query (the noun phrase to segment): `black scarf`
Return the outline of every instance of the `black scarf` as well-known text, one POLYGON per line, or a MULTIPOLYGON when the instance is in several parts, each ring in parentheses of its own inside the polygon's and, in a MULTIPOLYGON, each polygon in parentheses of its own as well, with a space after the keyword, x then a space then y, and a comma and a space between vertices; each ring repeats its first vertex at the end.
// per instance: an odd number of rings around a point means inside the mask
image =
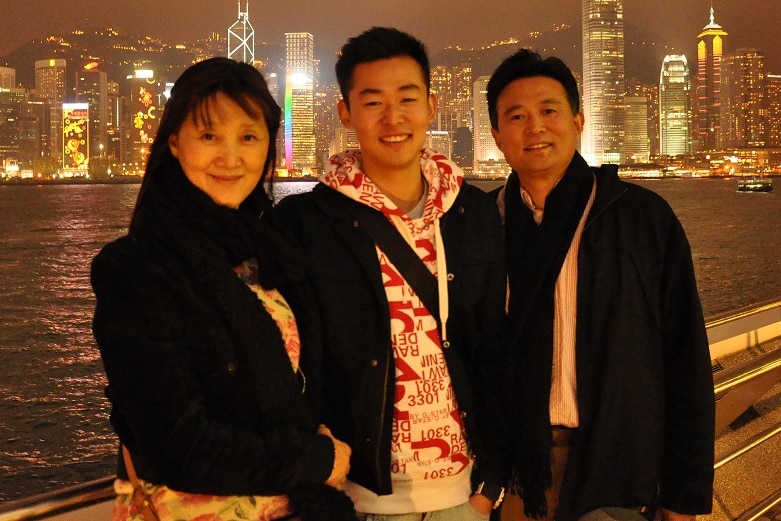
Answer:
POLYGON ((519 175, 512 171, 505 190, 505 229, 510 298, 509 307, 511 373, 505 383, 514 402, 508 407, 508 420, 513 438, 513 490, 523 498, 526 516, 537 518, 547 516, 547 507, 544 492, 552 483, 550 463, 551 433, 549 406, 551 383, 555 284, 592 190, 593 176, 586 162, 577 153, 563 177, 546 198, 543 221, 537 226, 532 212, 521 200, 519 175))
MULTIPOLYGON (((256 258, 260 266, 289 266, 294 269, 300 268, 292 257, 286 244, 261 217, 271 209, 271 202, 262 191, 254 192, 236 209, 218 205, 205 193, 193 185, 186 177, 177 160, 170 157, 160 161, 155 171, 147 174, 152 177, 142 188, 131 225, 131 229, 138 227, 147 231, 167 227, 167 219, 173 219, 176 226, 204 235, 204 248, 212 247, 212 253, 223 257, 230 266, 236 266, 249 259, 256 258), (279 255, 287 257, 279 260, 279 255)), ((275 269, 261 270, 261 284, 267 288, 279 287, 280 280, 269 280, 275 269)))
MULTIPOLYGON (((277 327, 254 293, 249 290, 232 269, 244 261, 256 258, 260 283, 265 289, 278 288, 293 309, 302 334, 313 317, 307 301, 311 299, 305 288, 306 273, 300 258, 282 236, 260 215, 271 208, 270 202, 260 190, 246 199, 237 210, 214 203, 210 197, 190 182, 175 159, 171 158, 159 165, 162 170, 149 179, 139 198, 131 225, 131 233, 139 233, 163 245, 174 256, 178 256, 199 283, 199 289, 216 304, 233 337, 238 353, 248 353, 260 348, 267 352, 263 359, 265 365, 251 364, 249 369, 255 373, 254 380, 265 396, 264 400, 274 412, 266 411, 281 424, 311 424, 310 401, 318 398, 307 392, 306 401, 301 399, 302 383, 293 371, 277 327)), ((306 357, 316 356, 311 349, 302 350, 302 367, 306 357)), ((307 374, 307 390, 311 380, 307 374)))

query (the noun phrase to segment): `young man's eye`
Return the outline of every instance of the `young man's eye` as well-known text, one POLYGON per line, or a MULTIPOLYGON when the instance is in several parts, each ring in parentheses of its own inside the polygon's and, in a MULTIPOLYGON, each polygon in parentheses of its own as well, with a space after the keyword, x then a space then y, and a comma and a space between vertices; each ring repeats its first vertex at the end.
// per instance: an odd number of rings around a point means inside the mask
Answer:
POLYGON ((202 139, 207 140, 211 140, 215 139, 215 138, 214 134, 206 132, 201 135, 202 139))
POLYGON ((253 141, 257 140, 257 136, 256 136, 252 134, 248 134, 243 137, 243 139, 246 141, 253 141))

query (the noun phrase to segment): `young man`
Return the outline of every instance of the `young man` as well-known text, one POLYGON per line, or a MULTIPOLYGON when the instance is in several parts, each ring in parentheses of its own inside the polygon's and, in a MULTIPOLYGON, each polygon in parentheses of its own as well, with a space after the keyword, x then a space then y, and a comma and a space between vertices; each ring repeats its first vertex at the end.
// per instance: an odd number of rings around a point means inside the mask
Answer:
POLYGON ((499 452, 501 432, 499 387, 496 376, 501 371, 506 277, 501 222, 493 200, 486 193, 464 183, 462 170, 445 156, 423 147, 427 129, 435 115, 436 100, 429 90, 429 64, 424 45, 413 37, 394 29, 376 27, 346 42, 335 67, 343 98, 338 105, 341 122, 356 133, 361 148, 332 156, 319 186, 310 193, 287 197, 276 210, 279 221, 310 257, 312 277, 324 316, 327 422, 335 436, 349 443, 353 450, 346 491, 365 518, 401 521, 409 519, 454 520, 485 519, 503 495, 505 459, 499 452), (410 274, 408 264, 422 268, 422 273, 410 274))
POLYGON ((623 507, 623 515, 641 512, 671 521, 690 520, 711 510, 714 436, 714 396, 708 343, 695 281, 690 249, 681 225, 666 202, 652 192, 620 180, 614 167, 590 168, 575 149, 584 124, 576 81, 568 68, 558 59, 522 50, 505 60, 494 73, 486 89, 493 136, 513 170, 497 198, 505 223, 509 289, 508 325, 509 355, 505 384, 509 438, 513 459, 515 497, 504 505, 503 518, 517 520, 529 517, 573 521, 592 511, 590 519, 608 518, 609 507, 623 507))

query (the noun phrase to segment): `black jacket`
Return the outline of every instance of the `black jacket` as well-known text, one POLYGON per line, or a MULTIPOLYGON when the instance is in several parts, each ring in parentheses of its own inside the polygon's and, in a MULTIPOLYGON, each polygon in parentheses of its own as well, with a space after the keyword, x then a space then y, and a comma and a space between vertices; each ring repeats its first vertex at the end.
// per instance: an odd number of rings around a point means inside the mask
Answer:
MULTIPOLYGON (((389 312, 374 241, 360 226, 353 214, 360 203, 321 185, 311 192, 287 197, 277 207, 275 215, 290 237, 295 237, 309 258, 313 282, 324 317, 324 361, 327 424, 337 438, 347 441, 353 449, 349 479, 381 495, 391 494, 390 461, 395 369, 390 334, 389 312)), ((494 202, 482 191, 465 183, 453 205, 441 220, 449 274, 450 317, 448 321, 448 338, 452 347, 443 349, 476 464, 473 480, 501 484, 505 482, 505 461, 499 448, 503 428, 498 418, 500 403, 498 379, 503 362, 502 341, 504 318, 505 272, 501 226, 494 202)))
POLYGON ((160 191, 152 188, 138 208, 130 234, 106 246, 93 261, 91 280, 97 299, 93 328, 108 378, 107 394, 112 404, 111 421, 121 441, 129 447, 140 478, 186 492, 225 495, 277 495, 300 483, 324 483, 332 469, 335 451, 329 438, 315 433, 319 423, 316 403, 311 397, 318 397, 319 331, 304 277, 288 273, 283 262, 275 262, 284 243, 270 228, 263 232, 270 242, 257 247, 276 250, 260 266, 260 271, 273 280, 294 311, 302 338, 301 368, 307 380, 305 393, 301 376, 294 373, 276 324, 253 292, 236 275, 214 231, 227 234, 233 230, 218 226, 208 232, 209 218, 198 214, 211 203, 203 200, 206 194, 194 195, 202 207, 175 202, 160 191))
MULTIPOLYGON (((576 351, 579 427, 569 455, 556 520, 570 521, 595 508, 609 506, 633 507, 659 505, 682 514, 710 513, 712 498, 714 431, 714 395, 708 343, 696 283, 690 248, 682 227, 669 205, 653 192, 620 180, 614 169, 593 169, 597 177, 596 197, 581 238, 578 262, 576 351)), ((523 378, 523 368, 510 362, 507 377, 508 408, 525 397, 512 395, 513 379, 523 378)), ((578 154, 569 168, 589 168, 578 154)), ((511 345, 523 345, 522 339, 514 339, 511 345)))

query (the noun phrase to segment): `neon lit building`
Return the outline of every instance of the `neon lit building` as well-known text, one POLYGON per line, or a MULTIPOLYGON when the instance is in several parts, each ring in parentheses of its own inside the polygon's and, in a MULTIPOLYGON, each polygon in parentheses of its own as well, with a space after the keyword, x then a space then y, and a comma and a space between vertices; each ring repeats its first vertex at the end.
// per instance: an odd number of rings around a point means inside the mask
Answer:
POLYGON ((721 131, 725 115, 722 110, 721 88, 722 84, 722 58, 724 50, 724 39, 728 33, 715 23, 714 10, 711 4, 710 13, 710 21, 698 35, 697 54, 696 117, 696 133, 698 150, 721 150, 724 146, 724 139, 721 131))
POLYGON ((88 166, 90 154, 89 143, 89 105, 85 103, 63 103, 62 108, 62 149, 63 153, 62 168, 68 175, 86 175, 88 166))
POLYGON ((137 163, 141 169, 145 163, 149 149, 159 127, 160 107, 158 107, 158 100, 161 89, 154 77, 153 70, 138 70, 130 77, 131 85, 130 114, 131 120, 130 128, 131 132, 131 150, 128 158, 130 162, 137 163))
POLYGON ((245 10, 242 12, 241 2, 238 2, 238 19, 228 30, 228 57, 237 61, 253 64, 255 57, 255 51, 254 30, 249 21, 248 9, 249 5, 249 1, 247 0, 245 10))
POLYGON ((296 175, 310 174, 316 165, 316 141, 314 133, 314 78, 315 68, 313 35, 309 33, 285 33, 286 49, 286 72, 284 105, 285 165, 288 171, 296 175))
POLYGON ((691 84, 687 59, 682 55, 668 55, 664 58, 660 74, 659 93, 659 115, 660 153, 664 155, 673 156, 692 153, 691 143, 692 139, 691 84))
POLYGON ((604 163, 620 163, 624 157, 624 145, 626 114, 625 99, 623 0, 582 0, 583 108, 585 123, 581 141, 581 153, 589 164, 598 165, 604 163))

